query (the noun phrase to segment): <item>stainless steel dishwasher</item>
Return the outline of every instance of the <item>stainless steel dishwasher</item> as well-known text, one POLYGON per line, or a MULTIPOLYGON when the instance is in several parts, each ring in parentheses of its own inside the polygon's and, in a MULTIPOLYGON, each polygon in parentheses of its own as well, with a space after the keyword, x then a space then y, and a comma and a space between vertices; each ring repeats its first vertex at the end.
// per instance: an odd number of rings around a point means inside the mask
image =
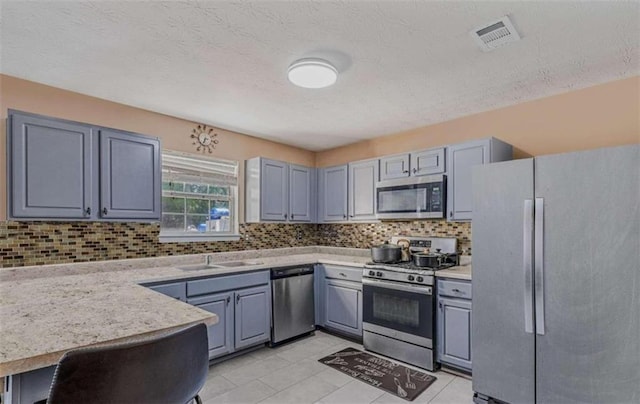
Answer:
POLYGON ((296 266, 294 267, 277 268, 271 270, 272 299, 272 319, 271 344, 275 345, 286 340, 315 331, 314 284, 314 273, 313 266, 296 266))

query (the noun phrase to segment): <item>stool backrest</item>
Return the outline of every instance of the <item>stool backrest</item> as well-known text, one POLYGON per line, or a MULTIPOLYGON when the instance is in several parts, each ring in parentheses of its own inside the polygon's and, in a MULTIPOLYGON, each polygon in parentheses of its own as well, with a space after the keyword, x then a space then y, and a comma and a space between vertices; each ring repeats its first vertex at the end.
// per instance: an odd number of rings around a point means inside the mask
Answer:
POLYGON ((48 404, 65 403, 155 403, 187 403, 196 396, 204 384, 208 373, 208 351, 207 330, 205 324, 198 324, 169 334, 136 342, 101 347, 81 349, 68 352, 63 356, 57 366, 49 393, 48 404))

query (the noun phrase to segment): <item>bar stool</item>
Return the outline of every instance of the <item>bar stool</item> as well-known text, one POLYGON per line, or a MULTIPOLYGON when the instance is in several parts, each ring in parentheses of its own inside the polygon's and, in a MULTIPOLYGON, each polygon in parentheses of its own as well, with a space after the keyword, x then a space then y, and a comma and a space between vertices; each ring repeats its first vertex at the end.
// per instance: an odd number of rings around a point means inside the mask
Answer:
POLYGON ((198 404, 202 403, 198 393, 204 385, 208 372, 208 349, 207 330, 205 324, 198 324, 166 335, 137 342, 68 351, 60 360, 55 371, 48 398, 35 404, 46 403, 50 404, 65 403, 119 404, 134 403, 175 403, 184 404, 195 400, 198 404))

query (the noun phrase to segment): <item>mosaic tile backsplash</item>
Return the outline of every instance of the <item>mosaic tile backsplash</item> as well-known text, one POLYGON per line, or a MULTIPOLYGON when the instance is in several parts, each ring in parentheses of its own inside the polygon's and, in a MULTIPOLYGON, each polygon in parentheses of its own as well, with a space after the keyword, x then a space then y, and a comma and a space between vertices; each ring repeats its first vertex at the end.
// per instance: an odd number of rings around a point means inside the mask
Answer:
POLYGON ((241 239, 237 241, 174 243, 162 243, 158 242, 159 224, 155 223, 55 222, 28 222, 0 221, 0 267, 10 267, 122 259, 232 251, 320 245, 341 247, 366 248, 383 242, 396 234, 447 236, 457 236, 460 250, 470 255, 471 235, 470 223, 450 223, 443 220, 350 224, 240 224, 241 239))

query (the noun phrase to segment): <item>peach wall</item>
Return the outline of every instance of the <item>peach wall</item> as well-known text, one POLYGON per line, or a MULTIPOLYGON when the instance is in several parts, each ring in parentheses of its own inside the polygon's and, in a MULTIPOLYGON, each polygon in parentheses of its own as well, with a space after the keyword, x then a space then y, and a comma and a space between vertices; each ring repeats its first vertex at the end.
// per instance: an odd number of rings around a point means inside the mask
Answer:
POLYGON ((362 159, 444 145, 493 136, 512 144, 516 158, 636 143, 640 143, 640 77, 637 76, 600 85, 464 117, 445 122, 373 139, 317 153, 316 166, 325 167, 362 159))
MULTIPOLYGON (((0 75, 0 220, 6 220, 6 127, 7 109, 15 109, 65 119, 83 122, 155 136, 161 139, 163 148, 180 151, 198 153, 193 146, 189 135, 197 123, 129 106, 4 75, 0 75)), ((210 156, 241 161, 256 156, 261 156, 314 167, 314 152, 246 135, 224 130, 217 130, 220 143, 210 156)), ((241 194, 239 206, 243 206, 241 194)))

